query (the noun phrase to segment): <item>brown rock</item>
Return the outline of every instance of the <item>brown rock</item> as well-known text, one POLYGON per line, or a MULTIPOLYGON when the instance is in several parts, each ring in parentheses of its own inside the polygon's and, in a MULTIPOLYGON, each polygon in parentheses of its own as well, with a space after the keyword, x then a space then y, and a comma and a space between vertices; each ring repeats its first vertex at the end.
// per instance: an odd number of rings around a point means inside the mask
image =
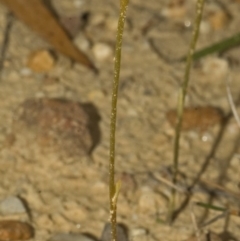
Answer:
POLYGON ((20 106, 18 115, 14 122, 14 128, 15 132, 26 138, 30 138, 29 143, 37 142, 39 147, 46 153, 49 151, 54 152, 60 155, 63 153, 70 157, 75 155, 79 157, 84 156, 89 153, 90 149, 92 146, 92 140, 89 129, 89 118, 83 107, 78 103, 65 100, 41 98, 43 99, 29 99, 23 102, 20 106))
MULTIPOLYGON (((182 126, 182 130, 192 130, 196 129, 202 131, 206 130, 208 128, 213 125, 221 123, 223 119, 223 113, 217 108, 209 106, 205 106, 207 107, 192 107, 186 108, 184 109, 182 126)), ((166 116, 171 125, 175 126, 177 116, 176 111, 172 110, 171 110, 166 113, 166 116)))
POLYGON ((51 70, 54 67, 55 61, 54 57, 53 57, 49 51, 45 50, 39 50, 30 54, 27 64, 28 67, 33 71, 39 73, 47 72, 51 70))
POLYGON ((32 227, 28 224, 23 222, 12 220, 6 220, 4 221, 0 221, 0 240, 4 241, 10 240, 8 241, 19 240, 25 240, 29 239, 34 236, 34 231, 32 227))

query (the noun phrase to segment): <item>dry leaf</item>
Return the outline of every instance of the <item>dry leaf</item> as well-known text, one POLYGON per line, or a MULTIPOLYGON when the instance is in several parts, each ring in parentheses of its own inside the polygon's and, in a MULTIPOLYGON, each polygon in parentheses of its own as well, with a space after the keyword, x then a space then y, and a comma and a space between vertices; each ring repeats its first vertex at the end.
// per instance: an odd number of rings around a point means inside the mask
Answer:
POLYGON ((90 68, 95 69, 94 65, 92 63, 85 54, 81 52, 75 47, 66 33, 55 18, 54 18, 50 12, 43 3, 39 0, 33 0, 29 1, 23 0, 0 0, 4 4, 22 21, 26 24, 32 29, 38 33, 47 41, 57 50, 63 54, 80 63, 90 68))

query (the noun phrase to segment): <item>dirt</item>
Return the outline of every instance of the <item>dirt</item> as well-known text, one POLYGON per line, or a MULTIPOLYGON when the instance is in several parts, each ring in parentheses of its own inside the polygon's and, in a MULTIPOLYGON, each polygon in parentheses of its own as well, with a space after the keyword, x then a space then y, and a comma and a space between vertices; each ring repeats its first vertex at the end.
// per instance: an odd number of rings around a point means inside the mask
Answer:
MULTIPOLYGON (((98 74, 56 53, 57 60, 53 69, 47 73, 35 73, 27 68, 28 57, 36 50, 51 48, 48 44, 18 20, 14 19, 9 32, 9 39, 1 72, 0 93, 0 142, 2 147, 0 154, 0 199, 15 195, 20 197, 28 204, 29 220, 35 230, 35 240, 46 240, 56 232, 87 232, 99 238, 103 228, 109 217, 108 208, 108 186, 109 130, 112 80, 113 76, 113 51, 109 51, 109 58, 96 58, 92 50, 96 44, 101 43, 114 50, 119 1, 88 0, 83 2, 79 11, 82 21, 86 21, 79 34, 81 38, 75 39, 76 45, 83 46, 83 39, 87 43, 84 50, 99 70, 98 74), (60 151, 46 153, 37 140, 26 141, 27 135, 19 135, 13 131, 13 126, 18 125, 18 108, 26 99, 54 98, 81 103, 86 106, 92 117, 92 127, 97 136, 90 155, 72 157, 71 153, 78 153, 78 145, 73 145, 69 155, 62 155, 60 151)), ((183 78, 184 62, 179 61, 185 54, 190 40, 195 7, 193 1, 156 1, 130 0, 123 43, 121 81, 119 88, 118 115, 116 141, 116 170, 118 177, 122 179, 123 188, 118 201, 118 220, 128 228, 131 240, 155 240, 182 241, 190 237, 195 231, 191 215, 193 201, 210 202, 221 207, 238 208, 239 200, 230 197, 213 185, 209 187, 197 181, 189 201, 176 218, 171 226, 165 223, 171 191, 170 186, 161 182, 158 175, 171 182, 171 167, 173 159, 174 129, 167 119, 166 114, 169 110, 176 109, 179 87, 183 78)), ((201 179, 239 193, 239 130, 228 103, 225 84, 230 75, 233 99, 237 102, 239 95, 240 61, 239 46, 220 55, 214 54, 194 63, 186 102, 187 107, 208 106, 221 109, 225 117, 224 121, 210 127, 205 131, 192 130, 183 132, 180 144, 179 177, 180 189, 190 187, 201 171, 201 179)), ((239 29, 240 17, 240 1, 223 1, 207 2, 198 45, 198 49, 237 33, 239 29), (225 18, 212 21, 214 13, 225 10, 225 18), (217 21, 217 27, 210 24, 217 21)), ((234 240, 239 240, 240 217, 225 217, 205 226, 204 230, 227 234, 234 240)), ((216 211, 210 211, 207 216, 204 208, 194 206, 195 218, 201 225, 220 213, 216 211)), ((7 35, 5 29, 8 19, 8 10, 0 4, 0 42, 7 35)), ((187 199, 186 192, 178 192, 177 201, 179 208, 187 199)), ((34 134, 34 128, 26 128, 30 135, 34 134)))

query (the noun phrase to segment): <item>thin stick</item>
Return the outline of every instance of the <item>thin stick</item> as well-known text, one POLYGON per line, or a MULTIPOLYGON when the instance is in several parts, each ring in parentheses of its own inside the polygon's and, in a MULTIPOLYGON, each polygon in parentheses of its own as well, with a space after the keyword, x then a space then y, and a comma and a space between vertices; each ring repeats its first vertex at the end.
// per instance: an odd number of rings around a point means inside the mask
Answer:
POLYGON ((117 198, 120 188, 120 184, 115 185, 115 135, 116 129, 117 107, 118 89, 120 72, 121 62, 121 56, 122 42, 124 26, 126 15, 127 8, 129 0, 120 0, 120 12, 118 24, 115 52, 114 71, 114 76, 112 94, 112 102, 110 130, 110 146, 109 169, 109 188, 110 208, 110 212, 111 234, 111 240, 116 241, 117 239, 116 225, 117 209, 117 198))
MULTIPOLYGON (((179 149, 179 143, 182 124, 183 112, 184 104, 188 86, 191 67, 192 63, 192 59, 195 49, 199 33, 200 24, 201 22, 204 4, 205 0, 198 0, 197 2, 195 23, 189 48, 189 51, 187 57, 184 79, 179 95, 177 113, 177 121, 175 131, 174 149, 173 168, 173 183, 176 184, 177 180, 178 169, 179 149)), ((173 189, 172 194, 172 199, 170 207, 170 215, 172 216, 173 212, 175 208, 176 190, 174 189, 173 189)))

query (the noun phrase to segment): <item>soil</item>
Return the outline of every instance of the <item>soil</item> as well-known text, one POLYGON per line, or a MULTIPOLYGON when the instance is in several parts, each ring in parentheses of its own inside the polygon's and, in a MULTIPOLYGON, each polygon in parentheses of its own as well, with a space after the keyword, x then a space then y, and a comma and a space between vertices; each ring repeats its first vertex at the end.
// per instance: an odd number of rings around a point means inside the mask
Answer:
MULTIPOLYGON (((239 128, 231 113, 231 109, 228 102, 225 85, 227 78, 231 78, 230 88, 236 104, 240 93, 240 48, 236 47, 221 54, 213 54, 193 63, 190 83, 186 100, 186 106, 193 107, 198 106, 219 108, 224 115, 224 121, 220 121, 201 132, 198 128, 182 132, 180 145, 179 176, 179 185, 186 190, 201 173, 201 177, 196 183, 188 200, 186 193, 177 192, 177 208, 183 207, 171 226, 165 223, 167 217, 171 187, 162 182, 159 177, 171 181, 171 169, 173 158, 174 129, 167 119, 166 114, 169 110, 176 109, 179 87, 183 78, 184 62, 179 61, 186 53, 191 35, 195 1, 180 1, 130 0, 124 37, 122 53, 121 83, 119 87, 118 114, 116 140, 116 171, 123 184, 118 203, 118 222, 123 223, 128 229, 131 240, 154 240, 183 241, 194 233, 194 224, 191 217, 193 213, 198 223, 203 224, 220 213, 216 211, 207 212, 204 208, 192 204, 196 201, 210 203, 222 207, 238 208, 240 195, 238 186, 240 166, 239 152, 240 136, 239 128), (234 195, 218 188, 214 183, 231 191, 234 195)), ((0 94, 0 140, 1 144, 0 161, 0 200, 10 196, 19 196, 28 205, 28 220, 35 228, 35 240, 46 240, 56 232, 86 232, 99 238, 103 228, 109 217, 108 200, 108 184, 109 130, 112 80, 113 76, 113 56, 119 5, 119 1, 103 0, 89 1, 67 1, 83 3, 78 13, 84 23, 74 42, 84 39, 87 44, 84 51, 91 59, 99 70, 97 74, 57 53, 57 59, 54 68, 46 73, 35 73, 27 68, 28 57, 36 50, 51 48, 48 44, 21 22, 14 18, 8 34, 5 29, 8 19, 8 10, 0 4, 0 42, 9 34, 1 71, 0 94), (57 150, 46 154, 37 141, 26 142, 27 135, 20 135, 14 127, 19 123, 18 109, 27 99, 56 98, 80 103, 86 106, 92 105, 95 114, 91 118, 99 118, 94 127, 98 135, 90 155, 80 155, 77 150, 70 151, 76 156, 61 155, 61 151, 57 150), (94 45, 101 43, 112 49, 102 58, 94 54, 94 45)), ((240 24, 240 1, 220 0, 206 3, 204 16, 197 48, 201 48, 238 33, 240 24)), ((225 240, 239 240, 240 218, 234 217, 220 218, 203 228, 218 233, 230 234, 225 240)), ((29 128, 29 132, 34 132, 34 128, 29 128)), ((240 114, 240 108, 235 105, 240 114)), ((78 144, 71 147, 78 148, 78 144)))

